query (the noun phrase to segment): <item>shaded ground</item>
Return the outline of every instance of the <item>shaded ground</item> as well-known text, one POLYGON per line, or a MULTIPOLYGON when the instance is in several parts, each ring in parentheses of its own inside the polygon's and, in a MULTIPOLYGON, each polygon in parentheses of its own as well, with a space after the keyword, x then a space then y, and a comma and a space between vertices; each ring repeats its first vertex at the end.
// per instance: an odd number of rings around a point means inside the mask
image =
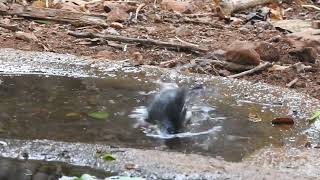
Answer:
MULTIPOLYGON (((292 48, 283 37, 286 35, 272 27, 265 28, 266 24, 265 22, 253 25, 248 24, 244 25, 238 25, 228 24, 213 15, 197 16, 183 15, 163 10, 159 8, 156 9, 152 7, 153 2, 149 2, 140 13, 143 17, 136 23, 125 24, 123 29, 117 29, 87 26, 88 27, 75 27, 70 25, 56 24, 52 24, 47 21, 43 24, 21 18, 6 16, 0 17, 0 19, 4 19, 12 24, 16 24, 25 32, 33 32, 42 44, 30 42, 16 38, 15 33, 6 29, 0 28, 0 47, 4 48, 14 48, 26 50, 45 51, 44 46, 48 48, 47 51, 104 58, 114 60, 135 59, 142 55, 143 63, 153 65, 176 68, 186 64, 190 64, 192 60, 203 55, 186 52, 179 52, 153 46, 149 47, 128 44, 125 52, 121 48, 124 44, 116 43, 105 45, 101 44, 97 45, 84 45, 84 41, 67 35, 68 31, 79 30, 83 31, 111 33, 129 37, 150 38, 166 41, 177 41, 177 37, 184 41, 206 47, 212 51, 224 48, 236 40, 261 41, 266 41, 272 43, 276 48, 280 50, 280 60, 278 64, 282 65, 298 63, 298 61, 291 57, 288 53, 292 48), (210 25, 185 21, 186 16, 190 20, 208 20, 213 23, 210 25), (173 66, 169 63, 173 61, 173 66), (160 16, 160 20, 156 19, 160 16)), ((285 85, 297 77, 299 77, 299 81, 292 87, 319 99, 320 97, 320 78, 319 63, 312 64, 304 63, 306 65, 311 65, 315 70, 311 72, 307 72, 298 74, 295 70, 290 69, 281 71, 265 72, 243 77, 245 79, 256 82, 265 82, 273 85, 285 87, 285 85)), ((315 12, 292 5, 284 5, 284 7, 293 7, 293 10, 288 12, 288 18, 297 18, 304 19, 315 17, 315 12)), ((216 75, 221 74, 218 67, 210 66, 203 66, 199 65, 190 71, 194 72, 216 75)), ((200 12, 205 13, 209 11, 204 9, 200 12)))

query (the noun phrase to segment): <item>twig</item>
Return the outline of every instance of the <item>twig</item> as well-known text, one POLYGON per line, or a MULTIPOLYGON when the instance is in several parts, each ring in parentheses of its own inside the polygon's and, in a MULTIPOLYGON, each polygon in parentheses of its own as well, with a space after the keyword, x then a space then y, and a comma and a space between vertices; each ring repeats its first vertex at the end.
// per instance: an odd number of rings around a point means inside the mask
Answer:
POLYGON ((195 62, 198 61, 206 61, 211 64, 214 65, 216 65, 224 68, 230 71, 235 71, 239 72, 249 70, 253 68, 254 68, 254 66, 250 66, 238 64, 230 62, 218 60, 210 59, 200 58, 198 58, 194 60, 195 62))
POLYGON ((320 11, 320 8, 314 5, 300 5, 303 7, 308 8, 312 8, 316 10, 320 11))
POLYGON ((0 23, 0 27, 6 29, 13 31, 21 31, 21 29, 16 25, 11 25, 0 23))
POLYGON ((147 4, 143 3, 139 5, 136 10, 135 17, 135 22, 137 22, 138 21, 138 17, 139 11, 147 4))
MULTIPOLYGON (((206 21, 194 19, 186 18, 181 18, 183 19, 179 19, 178 22, 181 23, 187 23, 194 24, 205 25, 209 26, 213 28, 222 29, 225 27, 221 25, 213 22, 206 21)), ((164 21, 172 23, 174 23, 174 21, 170 18, 165 18, 164 21)))
POLYGON ((262 71, 272 66, 272 64, 268 62, 263 63, 265 64, 261 64, 249 70, 236 74, 228 76, 228 77, 233 78, 241 77, 247 75, 252 74, 259 71, 262 71))
POLYGON ((160 47, 171 48, 178 50, 202 52, 206 52, 209 50, 207 49, 201 48, 193 45, 181 44, 174 43, 161 41, 152 39, 145 39, 126 37, 123 36, 107 35, 95 33, 85 32, 73 32, 71 31, 67 33, 69 34, 69 35, 80 38, 101 38, 106 40, 122 42, 127 43, 138 43, 145 46, 148 45, 155 45, 160 47))
POLYGON ((198 47, 199 45, 187 42, 183 40, 176 36, 175 37, 179 42, 189 45, 198 47))
POLYGON ((287 84, 286 83, 286 87, 291 88, 294 84, 298 82, 299 78, 296 78, 294 79, 287 84))
POLYGON ((154 1, 153 5, 156 10, 157 7, 157 0, 154 0, 154 1))

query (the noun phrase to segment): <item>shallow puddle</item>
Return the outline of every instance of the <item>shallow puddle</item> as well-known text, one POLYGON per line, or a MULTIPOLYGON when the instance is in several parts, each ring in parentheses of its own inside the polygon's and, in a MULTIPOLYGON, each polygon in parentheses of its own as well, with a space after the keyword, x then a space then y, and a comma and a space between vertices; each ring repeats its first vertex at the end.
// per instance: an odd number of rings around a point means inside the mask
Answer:
POLYGON ((74 166, 67 164, 59 162, 47 161, 25 160, 20 160, 8 158, 0 158, 0 179, 3 180, 56 180, 62 176, 79 177, 84 174, 89 174, 98 178, 104 178, 109 176, 114 175, 101 170, 102 171, 98 170, 87 167, 78 166, 74 166))
POLYGON ((252 101, 239 101, 232 96, 209 88, 190 98, 187 106, 191 113, 191 124, 186 133, 182 134, 176 138, 166 139, 144 129, 136 128, 137 120, 139 116, 135 110, 147 105, 160 85, 133 78, 74 78, 54 76, 30 75, 2 75, 0 87, 0 137, 5 138, 30 139, 47 139, 74 142, 100 143, 115 146, 170 150, 184 152, 190 152, 214 156, 218 156, 230 161, 238 161, 255 150, 271 144, 280 146, 284 144, 303 128, 297 125, 283 129, 276 128, 271 125, 271 120, 276 117, 289 115, 287 109, 278 104, 259 104, 252 101), (87 115, 92 112, 107 112, 110 117, 103 119, 95 119, 87 115), (132 118, 134 113, 136 117, 132 118))

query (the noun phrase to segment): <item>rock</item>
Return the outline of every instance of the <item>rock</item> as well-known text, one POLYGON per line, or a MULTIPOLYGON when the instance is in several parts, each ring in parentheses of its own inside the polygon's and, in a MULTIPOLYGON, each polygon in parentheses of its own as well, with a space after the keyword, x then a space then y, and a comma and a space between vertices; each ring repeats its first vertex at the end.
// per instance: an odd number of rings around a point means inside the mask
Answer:
POLYGON ((315 20, 313 21, 312 22, 312 26, 311 24, 312 28, 316 29, 320 29, 320 20, 315 20))
POLYGON ((304 62, 315 63, 317 58, 317 54, 316 50, 312 47, 304 47, 302 48, 297 48, 289 52, 289 53, 291 56, 295 56, 299 61, 304 62))
POLYGON ((130 11, 131 12, 135 12, 135 10, 136 8, 125 3, 115 2, 105 1, 104 4, 104 9, 106 13, 108 13, 107 17, 108 15, 107 21, 110 22, 122 22, 128 19, 130 11))
POLYGON ((25 40, 23 41, 30 42, 34 42, 38 41, 38 38, 32 33, 28 33, 20 31, 19 31, 15 33, 15 37, 18 39, 25 40))
POLYGON ((114 10, 109 13, 108 12, 108 16, 107 21, 110 22, 122 22, 126 20, 127 18, 128 20, 129 15, 128 13, 120 9, 115 9, 117 10, 114 10))
POLYGON ((320 52, 320 29, 307 29, 307 30, 300 32, 288 34, 286 39, 289 43, 292 46, 299 49, 305 47, 313 47, 319 54, 320 52))
POLYGON ((279 61, 280 57, 280 52, 275 46, 270 43, 268 43, 263 41, 261 42, 255 43, 256 45, 255 49, 256 51, 260 56, 261 60, 272 62, 279 61))
POLYGON ((306 30, 307 29, 311 28, 311 21, 296 19, 291 19, 289 20, 284 20, 276 21, 272 23, 275 28, 284 31, 297 32, 301 32, 306 30))
POLYGON ((255 45, 254 43, 246 41, 236 41, 229 46, 228 47, 226 51, 226 61, 244 65, 259 65, 260 63, 260 55, 256 52, 254 47, 255 45))
POLYGON ((226 77, 231 75, 231 72, 227 70, 220 70, 218 71, 219 75, 226 77))
POLYGON ((101 32, 103 34, 119 35, 121 34, 115 29, 110 27, 106 29, 101 32))
POLYGON ((161 4, 161 8, 167 10, 175 11, 181 13, 194 13, 195 7, 192 1, 184 1, 168 0, 162 0, 161 4))

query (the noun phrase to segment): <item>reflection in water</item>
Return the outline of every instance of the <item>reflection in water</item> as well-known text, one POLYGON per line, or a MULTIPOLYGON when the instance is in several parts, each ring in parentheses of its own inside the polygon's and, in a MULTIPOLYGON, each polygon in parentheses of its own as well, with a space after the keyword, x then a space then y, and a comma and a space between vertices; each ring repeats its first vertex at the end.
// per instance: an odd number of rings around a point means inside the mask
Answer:
POLYGON ((59 162, 48 162, 42 161, 26 160, 28 161, 6 158, 0 158, 0 179, 3 180, 56 180, 62 176, 75 176, 79 177, 83 174, 89 174, 97 177, 98 178, 104 178, 108 176, 115 175, 115 174, 106 173, 106 172, 93 169, 88 167, 74 166, 59 162))
MULTIPOLYGON (((152 148, 166 146, 169 150, 198 153, 214 156, 221 156, 227 160, 238 161, 251 152, 275 141, 284 141, 282 135, 288 135, 291 131, 282 132, 271 126, 270 120, 277 115, 267 108, 263 108, 258 104, 244 104, 240 105, 230 96, 223 96, 213 90, 207 89, 203 92, 192 96, 188 102, 188 108, 191 113, 191 123, 186 133, 177 134, 173 140, 164 139, 152 130, 147 128, 145 132, 136 127, 137 123, 136 119, 145 116, 143 109, 149 102, 158 86, 152 83, 147 83, 143 80, 107 78, 103 79, 87 78, 49 77, 33 75, 25 75, 21 76, 1 76, 2 84, 0 84, 0 137, 5 138, 34 139, 48 139, 64 141, 98 143, 128 147, 143 148, 152 148), (99 111, 108 112, 110 116, 105 120, 97 120, 87 117, 87 113, 99 111), (256 124, 248 120, 248 114, 258 114, 262 121, 256 124), (135 110, 136 115, 131 114, 135 110), (176 137, 180 138, 179 142, 176 137)), ((274 107, 278 112, 282 112, 281 107, 274 107)))

